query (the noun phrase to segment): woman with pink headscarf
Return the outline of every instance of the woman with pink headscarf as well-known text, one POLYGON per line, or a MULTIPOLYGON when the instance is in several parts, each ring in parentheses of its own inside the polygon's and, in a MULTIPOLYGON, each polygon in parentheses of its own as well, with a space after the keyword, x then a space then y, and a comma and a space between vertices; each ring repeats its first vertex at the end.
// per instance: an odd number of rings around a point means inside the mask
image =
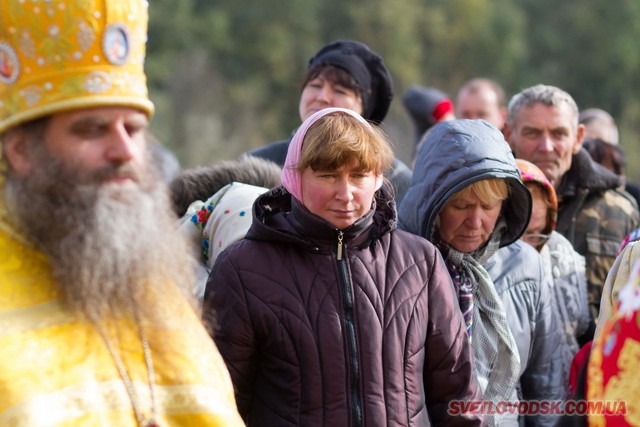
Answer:
MULTIPOLYGON (((555 190, 542 171, 534 164, 522 159, 515 159, 523 182, 532 194, 532 212, 530 221, 521 239, 535 247, 539 251, 544 271, 550 283, 553 283, 552 292, 553 305, 562 329, 563 341, 561 346, 563 375, 566 383, 573 383, 569 377, 571 362, 583 343, 580 340, 590 326, 591 321, 588 308, 585 262, 584 257, 577 253, 569 241, 555 230, 557 218, 558 204, 555 190)), ((573 392, 573 386, 567 393, 573 392)))
POLYGON ((267 192, 254 202, 253 222, 245 239, 220 253, 208 279, 204 303, 205 319, 217 321, 211 333, 230 371, 235 388, 239 411, 249 426, 348 425, 357 426, 378 425, 405 426, 438 424, 455 425, 480 425, 479 417, 464 413, 451 403, 480 398, 471 361, 470 347, 449 274, 437 249, 425 239, 397 230, 395 202, 383 185, 383 172, 392 165, 393 154, 385 135, 352 110, 330 107, 312 114, 299 128, 291 141, 282 174, 282 187, 267 192))

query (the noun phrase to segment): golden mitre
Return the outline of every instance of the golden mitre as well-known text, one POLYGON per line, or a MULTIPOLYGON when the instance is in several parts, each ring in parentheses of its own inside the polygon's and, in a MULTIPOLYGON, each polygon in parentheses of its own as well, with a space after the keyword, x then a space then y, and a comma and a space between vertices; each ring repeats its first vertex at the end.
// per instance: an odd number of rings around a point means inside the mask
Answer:
POLYGON ((144 64, 148 19, 148 2, 144 0, 54 0, 44 1, 18 0, 2 0, 0 11, 0 134, 18 124, 53 113, 72 109, 105 106, 127 106, 137 108, 152 116, 154 108, 148 97, 144 64))

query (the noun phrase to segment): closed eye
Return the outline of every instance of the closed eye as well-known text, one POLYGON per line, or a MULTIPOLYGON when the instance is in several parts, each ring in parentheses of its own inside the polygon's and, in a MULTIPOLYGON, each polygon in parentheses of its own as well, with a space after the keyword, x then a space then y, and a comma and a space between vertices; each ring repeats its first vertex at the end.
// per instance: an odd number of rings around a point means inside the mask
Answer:
POLYGON ((464 210, 468 208, 469 208, 470 205, 466 204, 453 204, 452 207, 457 210, 464 210))
POLYGON ((487 210, 492 210, 500 206, 499 204, 483 204, 482 207, 482 209, 487 210))

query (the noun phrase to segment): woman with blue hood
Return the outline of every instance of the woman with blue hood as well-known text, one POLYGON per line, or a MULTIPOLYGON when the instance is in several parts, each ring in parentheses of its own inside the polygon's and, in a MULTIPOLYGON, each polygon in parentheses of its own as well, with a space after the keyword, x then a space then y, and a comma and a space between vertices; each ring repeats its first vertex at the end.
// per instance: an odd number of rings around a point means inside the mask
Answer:
MULTIPOLYGON (((435 125, 426 136, 416 161, 411 185, 399 209, 399 227, 432 241, 441 251, 452 278, 474 353, 474 365, 485 400, 496 403, 523 400, 549 401, 563 399, 563 381, 557 363, 560 337, 550 299, 549 284, 545 281, 539 256, 532 247, 517 240, 527 227, 531 213, 531 195, 520 179, 519 171, 509 147, 500 131, 484 120, 452 120, 435 125)), ((487 409, 494 425, 518 425, 518 413, 493 414, 487 409)), ((526 425, 553 425, 556 417, 525 417, 526 425)))

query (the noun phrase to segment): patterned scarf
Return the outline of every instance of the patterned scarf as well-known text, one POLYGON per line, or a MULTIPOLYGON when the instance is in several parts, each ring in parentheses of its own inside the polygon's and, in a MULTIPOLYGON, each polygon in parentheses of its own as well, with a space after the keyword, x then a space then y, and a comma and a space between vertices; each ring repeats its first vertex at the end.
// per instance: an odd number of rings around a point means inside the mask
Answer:
MULTIPOLYGON (((506 228, 506 222, 502 218, 496 226, 487 243, 475 252, 470 254, 459 252, 440 240, 437 243, 443 254, 457 292, 461 309, 463 313, 474 354, 474 364, 484 398, 495 402, 508 401, 513 397, 520 374, 520 359, 515 340, 507 322, 506 315, 502 302, 488 273, 482 265, 498 250, 501 238, 506 228)), ((496 415, 492 421, 498 425, 501 415, 496 415)))
POLYGON ((473 295, 476 289, 476 283, 465 271, 460 265, 456 265, 454 262, 447 260, 446 264, 454 285, 460 308, 464 317, 466 328, 466 332, 470 340, 472 339, 474 305, 473 300, 473 295))

